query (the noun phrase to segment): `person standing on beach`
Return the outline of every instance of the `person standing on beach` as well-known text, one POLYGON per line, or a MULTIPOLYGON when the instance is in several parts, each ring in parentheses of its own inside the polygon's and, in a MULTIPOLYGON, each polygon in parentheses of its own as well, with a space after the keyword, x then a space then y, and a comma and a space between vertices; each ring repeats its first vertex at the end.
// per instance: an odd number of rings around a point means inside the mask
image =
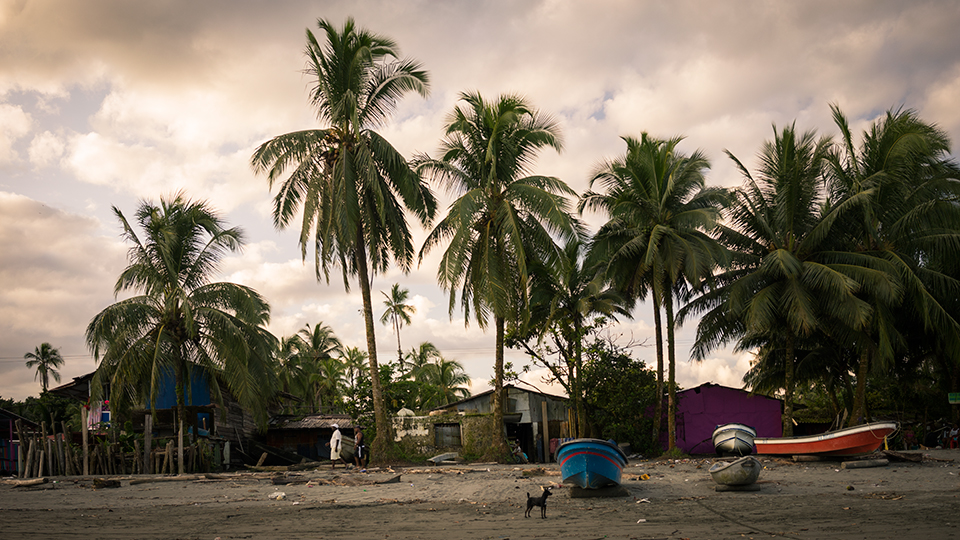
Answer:
POLYGON ((359 425, 355 430, 354 436, 355 440, 355 448, 354 457, 355 465, 364 473, 366 468, 366 463, 368 459, 366 446, 364 442, 363 434, 359 425))
POLYGON ((334 431, 329 442, 328 441, 327 446, 330 447, 330 457, 332 464, 331 468, 335 468, 336 463, 340 460, 341 443, 342 437, 338 424, 333 424, 334 431))

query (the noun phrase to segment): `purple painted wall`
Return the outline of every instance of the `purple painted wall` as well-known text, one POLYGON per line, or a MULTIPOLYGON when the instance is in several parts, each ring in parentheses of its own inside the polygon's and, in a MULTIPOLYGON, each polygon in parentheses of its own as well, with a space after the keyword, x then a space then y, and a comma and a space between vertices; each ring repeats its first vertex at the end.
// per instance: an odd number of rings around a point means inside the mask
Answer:
POLYGON ((677 447, 689 454, 710 454, 715 453, 711 435, 718 425, 730 423, 741 423, 755 428, 759 437, 782 437, 782 400, 756 394, 751 396, 748 391, 706 383, 698 387, 678 392, 677 447))

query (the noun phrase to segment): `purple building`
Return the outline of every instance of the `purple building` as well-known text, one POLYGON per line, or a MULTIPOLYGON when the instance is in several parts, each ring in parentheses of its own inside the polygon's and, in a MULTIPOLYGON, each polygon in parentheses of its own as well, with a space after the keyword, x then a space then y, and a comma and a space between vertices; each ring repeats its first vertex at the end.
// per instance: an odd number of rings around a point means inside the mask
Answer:
POLYGON ((732 388, 709 383, 705 383, 697 387, 677 392, 677 421, 676 425, 677 447, 687 454, 711 454, 715 452, 712 440, 712 435, 717 426, 729 423, 741 423, 755 428, 759 437, 782 437, 782 400, 751 393, 745 390, 732 388))

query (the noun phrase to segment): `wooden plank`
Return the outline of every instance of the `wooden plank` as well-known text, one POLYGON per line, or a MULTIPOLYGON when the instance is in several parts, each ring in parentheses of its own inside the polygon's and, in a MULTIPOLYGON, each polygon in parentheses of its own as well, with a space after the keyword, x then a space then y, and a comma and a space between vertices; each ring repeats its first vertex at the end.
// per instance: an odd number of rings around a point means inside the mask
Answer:
POLYGON ((870 460, 848 461, 841 464, 841 468, 845 469, 868 468, 885 466, 889 464, 889 459, 868 459, 870 460))

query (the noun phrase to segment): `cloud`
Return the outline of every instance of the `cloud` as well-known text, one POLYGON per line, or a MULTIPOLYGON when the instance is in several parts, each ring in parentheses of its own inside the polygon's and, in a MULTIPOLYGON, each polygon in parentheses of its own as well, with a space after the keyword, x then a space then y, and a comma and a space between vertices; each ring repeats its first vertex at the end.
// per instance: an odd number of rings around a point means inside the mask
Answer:
POLYGON ((30 115, 24 112, 21 107, 0 103, 0 163, 17 161, 18 157, 13 148, 13 144, 20 138, 29 133, 32 123, 30 115))
POLYGON ((99 310, 113 302, 112 285, 124 266, 125 248, 114 239, 102 235, 101 226, 96 220, 51 208, 40 202, 15 194, 0 192, 0 254, 0 284, 0 333, 0 375, 5 379, 4 390, 18 396, 36 393, 36 387, 31 387, 33 375, 17 360, 43 342, 50 342, 68 360, 60 373, 67 378, 92 371, 95 367, 82 340, 86 325, 99 310))

